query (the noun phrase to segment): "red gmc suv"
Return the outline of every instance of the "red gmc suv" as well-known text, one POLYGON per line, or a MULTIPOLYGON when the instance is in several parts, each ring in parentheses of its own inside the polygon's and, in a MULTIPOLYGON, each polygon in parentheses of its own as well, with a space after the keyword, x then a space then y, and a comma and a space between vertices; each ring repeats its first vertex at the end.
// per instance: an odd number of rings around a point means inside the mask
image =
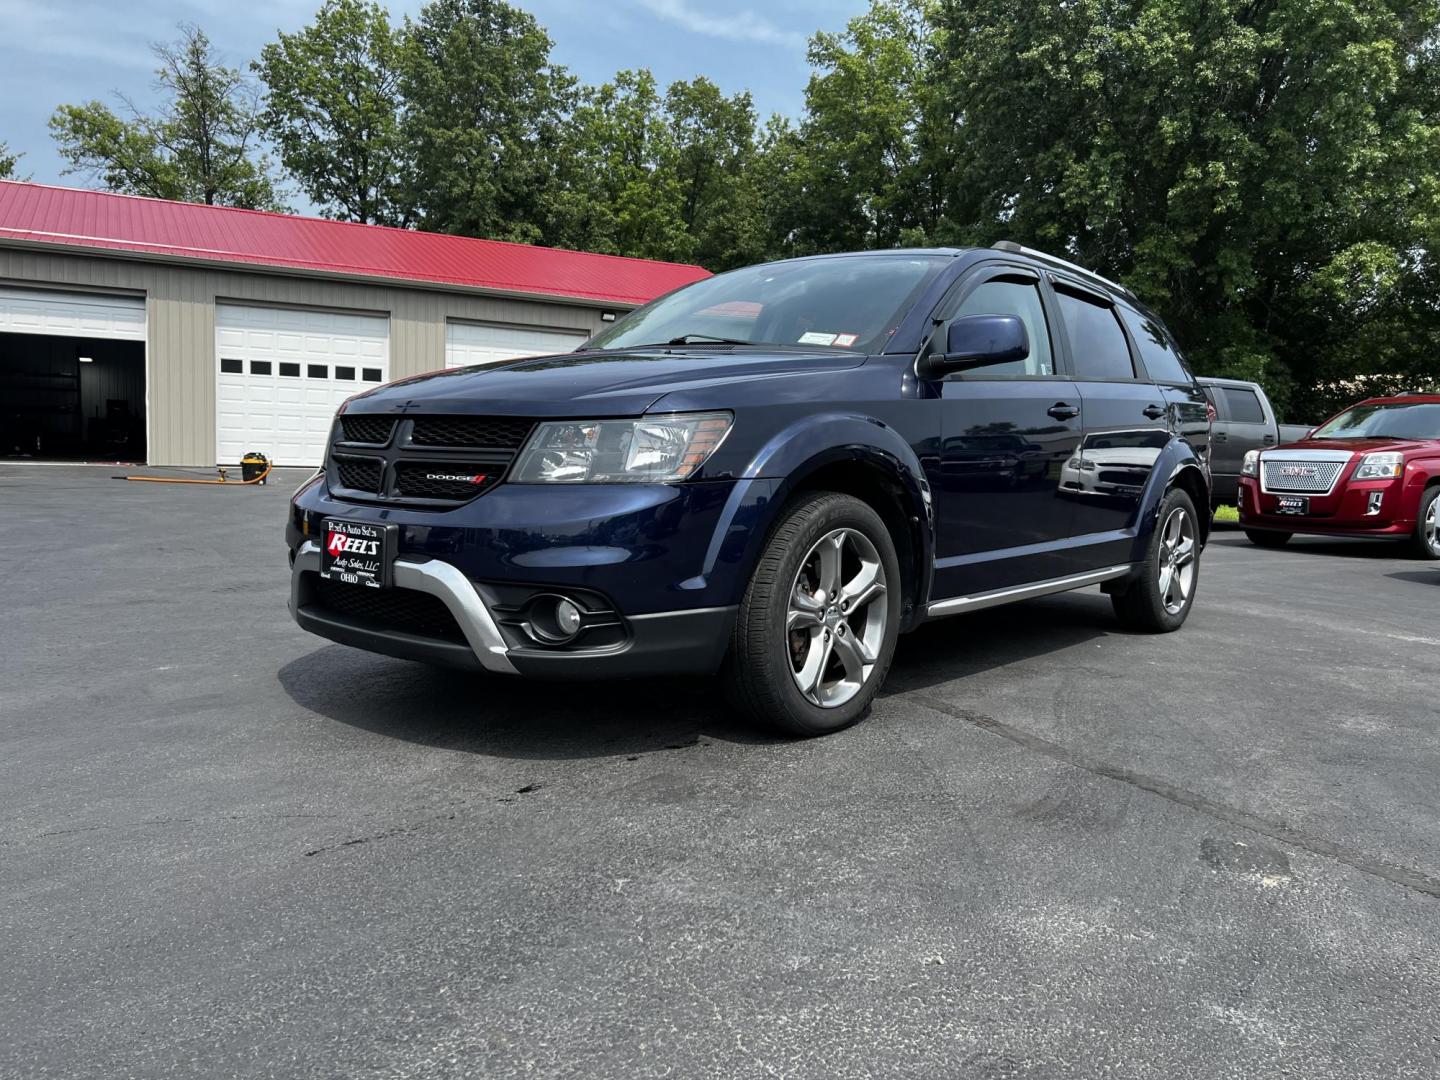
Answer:
POLYGON ((1245 454, 1240 482, 1239 514, 1248 539, 1262 547, 1281 547, 1295 533, 1404 539, 1419 558, 1440 559, 1440 539, 1437 535, 1437 498, 1440 494, 1440 395, 1412 395, 1364 400, 1322 424, 1301 441, 1245 454))

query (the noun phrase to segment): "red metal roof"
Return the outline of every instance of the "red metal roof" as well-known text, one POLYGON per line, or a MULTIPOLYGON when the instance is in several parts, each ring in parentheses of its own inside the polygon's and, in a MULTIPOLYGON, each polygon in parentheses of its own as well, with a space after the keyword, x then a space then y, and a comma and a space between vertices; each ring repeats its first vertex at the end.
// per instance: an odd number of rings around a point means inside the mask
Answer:
POLYGON ((0 243, 10 240, 71 246, 82 249, 335 274, 636 305, 709 274, 698 266, 596 254, 266 212, 211 206, 0 180, 0 243))

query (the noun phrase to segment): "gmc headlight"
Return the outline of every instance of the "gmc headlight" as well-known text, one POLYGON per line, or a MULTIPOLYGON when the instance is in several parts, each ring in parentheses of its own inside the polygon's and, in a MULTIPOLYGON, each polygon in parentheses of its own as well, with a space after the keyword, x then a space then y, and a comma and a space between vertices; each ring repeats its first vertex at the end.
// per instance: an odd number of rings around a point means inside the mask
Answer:
POLYGON ((1254 477, 1258 475, 1259 450, 1247 450, 1243 458, 1241 474, 1246 476, 1254 477))
POLYGON ((597 420, 541 422, 523 450, 511 478, 511 483, 593 483, 670 482, 682 480, 693 474, 718 447, 733 423, 730 413, 697 413, 650 416, 632 420, 597 420))
POLYGON ((1403 470, 1404 454, 1393 452, 1381 452, 1364 455, 1356 469, 1353 480, 1386 479, 1400 476, 1403 470))

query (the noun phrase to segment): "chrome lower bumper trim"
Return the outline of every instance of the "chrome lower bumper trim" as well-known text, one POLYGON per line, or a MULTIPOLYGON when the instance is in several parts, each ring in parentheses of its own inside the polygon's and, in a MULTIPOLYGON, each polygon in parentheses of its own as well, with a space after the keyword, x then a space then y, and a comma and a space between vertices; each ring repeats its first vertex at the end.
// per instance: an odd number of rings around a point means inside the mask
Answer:
MULTIPOLYGON (((497 673, 518 674, 508 655, 509 649, 487 607, 469 580, 454 566, 436 559, 417 559, 401 556, 393 564, 394 586, 431 594, 439 598, 454 616, 477 659, 485 669, 497 673)), ((293 615, 300 603, 300 576, 306 572, 320 572, 321 552, 315 541, 305 541, 297 551, 292 569, 291 610, 293 615)))

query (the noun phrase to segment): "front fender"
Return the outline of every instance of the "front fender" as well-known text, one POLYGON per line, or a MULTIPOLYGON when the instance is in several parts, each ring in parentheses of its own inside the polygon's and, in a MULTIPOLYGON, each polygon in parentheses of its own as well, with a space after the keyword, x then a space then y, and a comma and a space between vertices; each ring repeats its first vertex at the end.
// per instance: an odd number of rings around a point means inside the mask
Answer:
POLYGON ((1189 442, 1177 436, 1170 440, 1158 456, 1142 493, 1131 551, 1131 562, 1140 562, 1146 557, 1153 534, 1158 525, 1160 507, 1169 489, 1179 483, 1196 486, 1196 490, 1203 493, 1203 499, 1195 500, 1202 546, 1208 541, 1211 482, 1208 467, 1189 442))
MULTIPOLYGON (((809 415, 785 427, 758 449, 745 467, 733 497, 734 515, 723 515, 711 553, 718 554, 738 519, 747 522, 746 543, 741 565, 752 568, 763 543, 789 500, 825 470, 833 487, 862 493, 872 479, 892 493, 905 520, 910 546, 902 555, 914 574, 912 599, 928 596, 934 556, 934 526, 929 487, 920 460, 907 440, 894 428, 871 417, 853 413, 832 412, 809 415), (758 505, 750 493, 758 490, 764 493, 763 503, 758 505)), ((913 612, 905 612, 905 625, 911 623, 913 612)))

